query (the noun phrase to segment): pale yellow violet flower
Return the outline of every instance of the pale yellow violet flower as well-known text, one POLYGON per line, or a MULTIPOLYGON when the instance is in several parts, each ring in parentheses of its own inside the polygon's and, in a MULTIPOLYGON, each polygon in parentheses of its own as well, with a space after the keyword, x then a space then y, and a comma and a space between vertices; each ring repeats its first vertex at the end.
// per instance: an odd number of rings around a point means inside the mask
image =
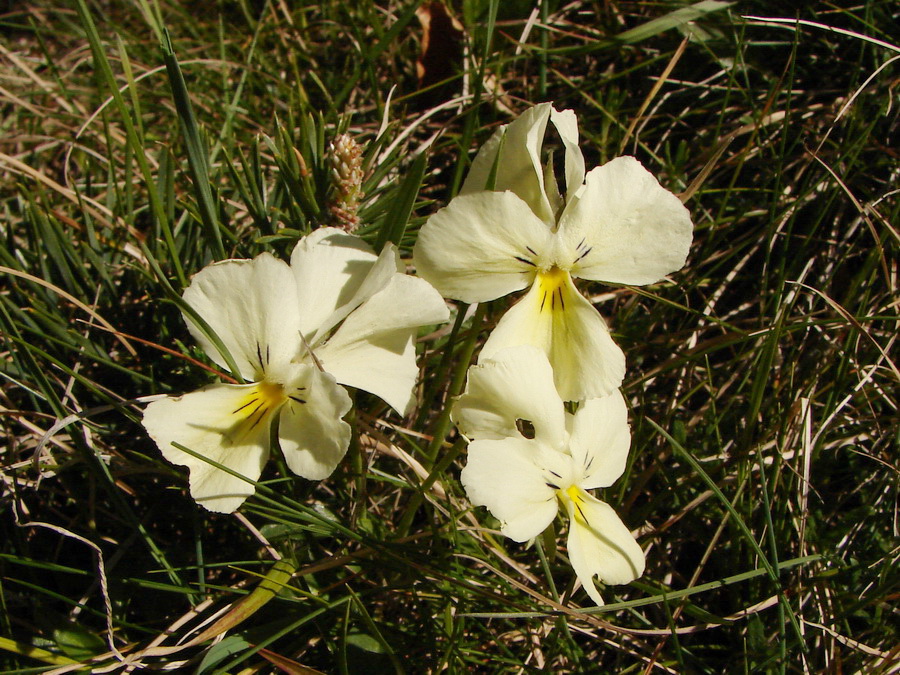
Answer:
POLYGON ((612 485, 624 471, 630 440, 626 406, 619 391, 583 402, 574 414, 567 412, 553 382, 553 373, 544 352, 532 346, 509 347, 470 369, 465 393, 457 400, 452 417, 463 434, 469 439, 467 464, 460 477, 471 503, 486 507, 501 523, 501 533, 520 543, 535 538, 552 522, 561 506, 569 518, 567 548, 572 567, 591 599, 598 605, 604 604, 593 577, 607 584, 625 584, 642 575, 645 563, 643 551, 612 508, 586 491, 612 485))
POLYGON ((556 385, 563 400, 582 400, 608 394, 621 384, 626 363, 596 308, 573 286, 572 277, 620 284, 641 285, 653 283, 684 265, 692 236, 692 223, 687 209, 632 157, 619 157, 585 174, 584 159, 578 147, 577 118, 572 110, 557 111, 548 103, 533 107, 510 124, 500 128, 479 151, 459 195, 429 219, 420 231, 413 255, 418 274, 432 283, 444 296, 470 303, 489 301, 530 286, 529 292, 503 316, 480 352, 480 360, 488 359, 505 347, 529 343, 544 350, 553 366, 556 385), (552 122, 564 146, 565 196, 560 193, 551 164, 542 165, 541 152, 548 121, 552 122), (493 177, 493 191, 484 190, 493 177))
MULTIPOLYGON (((376 394, 401 414, 413 403, 413 389, 418 372, 413 343, 418 326, 446 321, 449 313, 440 295, 426 281, 405 275, 395 247, 389 243, 379 256, 362 240, 333 228, 321 228, 300 240, 292 254, 290 265, 265 252, 251 260, 228 260, 210 265, 195 275, 182 296, 225 346, 246 384, 212 384, 190 394, 153 401, 144 412, 143 424, 168 461, 189 467, 191 496, 209 511, 234 512, 253 491, 253 485, 175 447, 175 442, 256 482, 269 455, 273 422, 277 427, 277 438, 290 471, 314 481, 329 476, 349 448, 350 426, 342 420, 352 402, 343 384, 376 394)), ((214 363, 227 368, 227 361, 206 332, 185 316, 190 332, 214 363)))

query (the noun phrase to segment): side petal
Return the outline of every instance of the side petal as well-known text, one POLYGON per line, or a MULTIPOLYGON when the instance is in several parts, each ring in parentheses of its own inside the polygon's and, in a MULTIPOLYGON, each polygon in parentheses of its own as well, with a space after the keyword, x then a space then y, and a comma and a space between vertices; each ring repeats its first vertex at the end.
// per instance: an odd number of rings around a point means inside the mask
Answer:
POLYGON ((594 583, 595 575, 605 584, 626 584, 641 576, 645 566, 645 558, 642 550, 611 506, 576 488, 570 488, 579 491, 575 499, 565 498, 570 521, 570 528, 567 543, 569 557, 575 572, 588 594, 598 606, 604 603, 594 583))
POLYGON ((580 484, 584 489, 590 489, 610 486, 621 476, 625 468, 631 440, 626 404, 619 390, 615 390, 606 396, 585 401, 570 419, 570 449, 575 465, 582 470, 580 484))
POLYGON ((559 233, 573 261, 572 274, 581 278, 616 283, 638 285, 651 284, 684 266, 692 238, 692 222, 688 211, 676 196, 663 188, 651 174, 633 157, 619 157, 589 172, 582 190, 575 195, 561 217, 559 233))
POLYGON ((526 541, 539 535, 552 521, 558 511, 558 507, 554 489, 546 484, 542 470, 535 462, 535 456, 540 451, 533 446, 538 442, 515 438, 510 439, 474 441, 469 444, 467 464, 461 474, 461 481, 471 502, 476 505, 485 506, 500 521, 502 533, 516 541, 526 541))
POLYGON ((329 341, 315 352, 325 370, 333 375, 338 382, 374 393, 403 415, 413 402, 413 390, 418 374, 413 340, 419 326, 445 322, 449 317, 449 311, 439 293, 423 279, 395 274, 385 288, 373 296, 347 317, 329 341))
POLYGON ((293 473, 311 480, 320 480, 329 476, 347 452, 351 434, 350 426, 341 418, 351 409, 352 402, 346 390, 338 385, 330 374, 321 372, 313 366, 297 365, 298 375, 294 382, 294 393, 282 409, 279 421, 279 437, 281 448, 288 466, 293 473))
POLYGON ((552 270, 548 273, 539 275, 529 292, 502 317, 484 345, 479 357, 479 363, 491 358, 504 348, 528 343, 544 351, 553 369, 556 387, 562 400, 583 400, 606 395, 619 386, 624 376, 625 364, 624 354, 613 341, 604 321, 594 306, 576 290, 568 274, 559 270, 552 270))
POLYGON ((152 402, 144 412, 143 425, 169 462, 189 467, 189 482, 191 495, 200 504, 211 511, 231 513, 254 491, 253 485, 173 446, 176 442, 207 458, 231 469, 253 481, 257 481, 269 453, 271 419, 281 402, 273 398, 257 384, 245 385, 215 384, 180 397, 171 397, 152 402))
POLYGON ((571 110, 558 111, 551 108, 550 118, 556 129, 564 145, 565 151, 565 169, 567 201, 571 199, 583 184, 585 175, 585 164, 583 156, 578 144, 579 138, 576 114, 571 110))
MULTIPOLYGON (((230 353, 242 376, 249 381, 261 381, 266 373, 278 373, 296 354, 298 345, 296 336, 299 323, 296 288, 288 265, 266 252, 251 260, 229 260, 209 265, 195 275, 183 294, 184 299, 212 329, 230 353)), ((192 335, 213 361, 223 368, 228 368, 225 359, 205 333, 186 315, 185 319, 192 335)))
POLYGON ((495 163, 497 167, 493 191, 511 191, 525 201, 536 215, 547 224, 554 224, 555 218, 545 191, 543 173, 540 156, 547 124, 552 108, 549 102, 535 106, 524 112, 514 121, 498 130, 476 155, 460 193, 462 195, 485 190, 490 175, 495 163))
MULTIPOLYGON (((350 302, 366 281, 379 258, 361 238, 348 234, 336 228, 320 228, 299 240, 292 253, 290 267, 296 282, 298 303, 294 311, 300 315, 300 329, 310 342, 314 335, 326 322, 336 310, 350 302)), ((388 267, 396 267, 397 261, 391 258, 388 267)), ((391 275, 398 269, 388 269, 391 275)))
POLYGON ((331 330, 371 297, 386 288, 394 277, 405 273, 405 267, 400 259, 399 253, 393 243, 388 242, 384 247, 375 262, 350 299, 337 307, 316 330, 309 340, 309 344, 314 347, 326 340, 331 330))
POLYGON ((566 439, 564 407, 554 385, 552 368, 545 354, 537 348, 529 345, 522 345, 499 351, 494 357, 469 368, 466 390, 453 407, 452 418, 464 435, 476 439, 498 439, 521 436, 520 421, 532 423, 535 439, 553 448, 561 449, 566 439))
POLYGON ((417 273, 432 284, 443 296, 471 303, 484 302, 527 287, 543 257, 549 254, 553 242, 550 230, 521 199, 511 192, 479 192, 454 198, 447 206, 431 216, 420 231, 413 252, 417 273))

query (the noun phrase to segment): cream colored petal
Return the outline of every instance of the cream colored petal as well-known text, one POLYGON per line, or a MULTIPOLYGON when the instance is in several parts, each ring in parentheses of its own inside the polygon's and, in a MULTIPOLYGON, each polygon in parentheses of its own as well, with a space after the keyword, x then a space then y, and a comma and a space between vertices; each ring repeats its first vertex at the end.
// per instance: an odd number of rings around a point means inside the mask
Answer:
MULTIPOLYGON (((395 245, 389 241, 383 249, 377 260, 350 300, 338 307, 324 322, 316 331, 309 343, 314 348, 327 339, 329 334, 338 324, 372 297, 385 289, 398 274, 398 270, 403 275, 405 269, 395 245)), ((435 296, 440 296, 434 291, 435 296)))
POLYGON ((562 245, 573 264, 571 273, 577 277, 607 282, 638 285, 653 283, 684 266, 692 238, 692 225, 689 212, 675 195, 664 189, 638 161, 631 157, 619 157, 589 172, 584 185, 568 205, 560 221, 559 233, 562 245))
POLYGON ((543 173, 540 156, 547 124, 552 109, 549 102, 532 107, 511 123, 499 129, 477 154, 459 195, 474 193, 486 189, 487 181, 496 162, 497 169, 493 191, 512 191, 528 204, 534 213, 547 224, 554 224, 554 215, 544 190, 543 173))
POLYGON ((534 438, 551 447, 562 450, 566 440, 564 407, 553 382, 553 372, 545 354, 538 348, 528 345, 522 345, 499 351, 495 356, 469 368, 466 390, 453 407, 452 418, 464 435, 473 439, 498 439, 520 436, 528 422, 532 425, 534 438))
POLYGON ((536 268, 550 251, 553 241, 551 231, 532 212, 524 202, 511 192, 480 192, 454 198, 449 205, 432 216, 420 230, 413 254, 418 275, 430 282, 444 297, 475 303, 494 299, 529 286, 536 268))
MULTIPOLYGON (((278 374, 297 353, 298 344, 296 336, 299 325, 296 288, 288 265, 265 252, 252 260, 228 260, 208 266, 195 275, 183 295, 184 300, 206 321, 230 353, 243 378, 249 381, 264 380, 264 374, 278 374)), ((185 319, 193 336, 212 360, 223 368, 227 368, 227 363, 213 343, 186 314, 185 319)))
POLYGON ((580 189, 584 181, 585 173, 585 162, 579 146, 579 137, 576 114, 571 110, 558 111, 551 108, 550 118, 560 136, 565 148, 565 169, 567 202, 580 189))
POLYGON ((349 339, 333 346, 327 345, 321 349, 323 366, 335 371, 340 383, 376 394, 402 416, 406 415, 414 404, 415 398, 414 386, 419 373, 415 360, 414 330, 403 329, 394 331, 382 331, 364 340, 349 339))
POLYGON ((398 271, 396 255, 392 248, 379 259, 368 244, 358 237, 346 233, 336 228, 319 228, 300 240, 292 252, 290 267, 296 281, 300 327, 308 341, 313 341, 317 332, 329 322, 333 327, 335 313, 346 305, 351 304, 350 311, 372 293, 367 287, 387 283, 391 275, 398 271))
MULTIPOLYGON (((498 156, 508 125, 503 125, 497 129, 485 143, 479 149, 470 167, 465 180, 458 193, 459 196, 480 192, 486 190, 490 175, 495 164, 498 160, 498 156)), ((526 165, 526 170, 530 165, 530 159, 526 165)))
POLYGON ((413 340, 420 326, 444 323, 449 317, 449 312, 439 293, 423 279, 395 274, 386 287, 348 316, 329 341, 315 352, 326 371, 330 373, 342 384, 359 388, 379 396, 402 415, 408 410, 413 401, 413 388, 418 375, 413 340))
POLYGON ((503 534, 520 542, 536 537, 551 523, 558 510, 555 490, 546 484, 542 470, 535 462, 535 456, 541 453, 536 446, 538 442, 515 438, 510 439, 474 441, 469 444, 467 464, 461 474, 461 481, 471 502, 476 505, 485 506, 500 521, 503 534))
POLYGON ((592 304, 577 291, 567 273, 556 270, 539 276, 526 296, 506 312, 487 340, 479 356, 479 363, 491 358, 504 348, 526 344, 536 346, 546 353, 553 369, 556 387, 562 400, 583 400, 606 395, 620 385, 624 376, 625 364, 624 354, 613 341, 604 321, 592 304))
MULTIPOLYGON (((558 214, 562 211, 565 201, 561 195, 555 173, 555 159, 553 153, 549 153, 546 158, 543 167, 543 178, 545 191, 551 209, 554 214, 558 214)), ((550 225, 553 230, 557 227, 555 222, 550 225)))
POLYGON ((570 435, 569 446, 572 457, 581 474, 581 478, 578 482, 584 489, 590 489, 610 486, 621 476, 625 468, 631 440, 625 401, 618 389, 606 396, 585 401, 570 419, 570 435))
POLYGON ((351 434, 350 426, 342 419, 351 408, 352 402, 346 390, 337 384, 329 373, 323 373, 313 366, 299 365, 297 377, 289 399, 282 409, 279 421, 279 438, 281 448, 288 466, 295 474, 311 480, 320 480, 329 476, 344 456, 348 448, 351 434))
POLYGON ((569 557, 576 575, 589 595, 597 605, 604 605, 603 600, 594 583, 594 577, 598 577, 604 584, 626 584, 641 576, 645 566, 645 558, 642 550, 612 507, 574 486, 569 492, 576 493, 574 498, 564 497, 570 520, 570 528, 567 543, 569 557))
POLYGON ((283 402, 280 389, 274 385, 257 384, 243 385, 215 384, 184 396, 161 399, 150 404, 144 412, 143 425, 169 462, 189 467, 190 493, 198 503, 211 511, 231 513, 255 490, 253 485, 173 446, 175 442, 254 481, 258 479, 269 453, 271 421, 283 402))

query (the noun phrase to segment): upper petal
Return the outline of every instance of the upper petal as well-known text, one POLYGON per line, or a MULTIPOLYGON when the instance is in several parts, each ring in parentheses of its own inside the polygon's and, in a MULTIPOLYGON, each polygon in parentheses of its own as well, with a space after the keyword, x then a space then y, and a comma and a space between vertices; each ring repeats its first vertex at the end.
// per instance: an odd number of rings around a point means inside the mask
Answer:
POLYGON ((179 397, 170 397, 152 402, 144 411, 143 424, 168 461, 189 467, 190 494, 200 504, 211 511, 231 513, 255 490, 253 485, 173 446, 175 442, 254 481, 258 479, 269 452, 271 421, 282 401, 258 383, 247 385, 216 384, 179 397))
POLYGON ((572 497, 564 498, 570 519, 570 528, 567 543, 569 557, 576 575, 594 602, 599 605, 605 604, 592 580, 595 576, 607 584, 626 584, 641 576, 645 566, 645 558, 642 550, 612 507, 580 489, 571 487, 572 497))
MULTIPOLYGON (((299 324, 296 288, 288 265, 266 252, 251 260, 229 260, 209 265, 194 276, 190 284, 184 291, 183 298, 212 329, 230 353, 244 379, 254 381, 264 380, 264 374, 279 373, 297 352, 297 331, 299 324)), ((210 358, 219 365, 227 368, 227 362, 211 340, 189 317, 185 315, 189 330, 210 358)))
POLYGON ((555 490, 545 482, 543 470, 534 460, 541 452, 536 446, 538 442, 518 438, 474 441, 469 444, 467 464, 461 474, 461 481, 471 502, 476 505, 486 506, 501 523, 501 530, 507 536, 517 541, 525 541, 539 535, 552 521, 558 510, 555 490))
POLYGON ((610 486, 621 476, 625 468, 631 440, 625 402, 619 390, 615 390, 607 396, 586 401, 582 404, 570 420, 570 451, 576 465, 582 469, 581 487, 588 489, 610 486))
POLYGON ((495 182, 492 189, 498 191, 512 191, 528 204, 534 213, 547 224, 554 224, 555 218, 545 191, 543 173, 540 156, 547 124, 552 108, 548 102, 531 107, 511 123, 500 128, 479 151, 474 160, 459 195, 463 195, 485 190, 491 172, 496 164, 495 182))
POLYGON ((578 143, 579 138, 576 114, 571 110, 558 111, 551 108, 550 118, 560 136, 565 149, 565 169, 567 201, 580 189, 584 181, 585 171, 584 159, 578 143))
POLYGON ((466 390, 453 407, 452 418, 464 435, 476 439, 497 439, 521 436, 517 421, 527 421, 533 425, 535 439, 553 448, 562 449, 566 439, 564 405, 555 388, 551 366, 545 354, 534 346, 525 345, 513 347, 497 352, 495 356, 469 369, 466 390))
POLYGON ((593 280, 638 285, 653 283, 684 266, 692 238, 692 225, 689 212, 675 195, 664 189, 650 173, 633 157, 619 157, 589 172, 582 190, 573 197, 560 219, 559 236, 572 264, 572 275, 593 280))
POLYGON ((335 228, 320 228, 300 240, 292 252, 291 269, 296 282, 301 331, 310 343, 333 326, 368 297, 385 285, 393 274, 399 271, 397 254, 393 247, 386 247, 381 256, 376 256, 373 250, 361 239, 335 228))
POLYGON ((483 191, 487 189, 487 185, 492 171, 496 165, 499 172, 498 156, 508 125, 501 125, 479 149, 470 167, 465 180, 457 195, 464 195, 483 191))
POLYGON ((279 420, 279 440, 288 467, 296 474, 311 480, 320 480, 329 476, 346 453, 351 435, 351 428, 342 418, 350 410, 352 402, 346 390, 335 382, 334 377, 309 365, 298 365, 293 394, 282 409, 279 420))
POLYGON ((520 198, 511 192, 479 192, 454 198, 447 206, 431 216, 420 230, 413 254, 418 274, 432 284, 443 296, 473 303, 491 300, 528 286, 537 265, 551 251, 552 235, 549 229, 520 198))
POLYGON ((413 388, 418 374, 413 340, 419 326, 441 323, 449 319, 449 312, 439 293, 424 280, 395 273, 387 285, 348 316, 329 341, 315 352, 325 370, 332 374, 338 382, 376 394, 401 414, 405 414, 413 400, 413 388))
POLYGON ((559 270, 552 270, 538 276, 530 291, 502 317, 483 347, 479 357, 479 362, 492 357, 504 348, 524 344, 534 345, 544 351, 552 366, 557 390, 562 400, 583 400, 606 395, 619 386, 624 376, 625 364, 624 354, 613 341, 602 318, 594 306, 576 290, 568 274, 559 270))

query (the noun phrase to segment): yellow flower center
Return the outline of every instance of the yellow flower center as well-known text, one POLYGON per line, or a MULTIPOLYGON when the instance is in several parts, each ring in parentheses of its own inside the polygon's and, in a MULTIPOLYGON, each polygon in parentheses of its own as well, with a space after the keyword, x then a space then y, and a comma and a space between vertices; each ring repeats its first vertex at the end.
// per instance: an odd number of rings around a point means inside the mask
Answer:
POLYGON ((573 485, 565 489, 560 489, 558 492, 559 497, 564 503, 567 499, 575 505, 574 514, 575 521, 583 525, 588 524, 582 508, 584 502, 583 491, 577 485, 573 485))
POLYGON ((565 310, 565 301, 568 294, 569 272, 554 265, 549 270, 537 272, 537 282, 541 297, 540 311, 556 312, 565 310))
POLYGON ((225 440, 233 444, 241 444, 251 433, 258 433, 267 427, 271 420, 271 416, 281 407, 288 398, 281 384, 263 381, 253 385, 239 402, 238 406, 231 413, 232 423, 224 434, 225 440))

